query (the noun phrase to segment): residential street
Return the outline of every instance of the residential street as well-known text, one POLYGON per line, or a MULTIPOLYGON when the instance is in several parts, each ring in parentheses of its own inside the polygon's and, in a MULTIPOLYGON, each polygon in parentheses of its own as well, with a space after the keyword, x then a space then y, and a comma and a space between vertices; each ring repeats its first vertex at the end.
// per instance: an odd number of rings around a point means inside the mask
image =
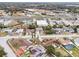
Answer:
POLYGON ((3 48, 4 47, 5 52, 6 52, 8 57, 16 57, 16 56, 12 50, 7 43, 7 39, 0 38, 0 44, 3 48))

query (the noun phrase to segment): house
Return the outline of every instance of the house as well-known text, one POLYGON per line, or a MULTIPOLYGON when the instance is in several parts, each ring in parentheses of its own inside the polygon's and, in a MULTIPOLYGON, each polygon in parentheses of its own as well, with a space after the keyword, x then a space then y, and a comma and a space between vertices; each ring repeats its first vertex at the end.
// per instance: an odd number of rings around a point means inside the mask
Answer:
POLYGON ((0 24, 3 24, 4 23, 4 19, 0 19, 0 24))
POLYGON ((63 28, 52 28, 52 30, 55 30, 57 34, 62 34, 60 33, 64 32, 63 28))
POLYGON ((12 35, 12 33, 13 29, 9 28, 4 28, 6 29, 2 29, 2 32, 6 32, 8 35, 12 35))
POLYGON ((23 31, 23 29, 13 29, 11 33, 13 35, 22 35, 23 31))
POLYGON ((40 32, 38 33, 43 34, 44 30, 43 32, 43 28, 36 28, 36 32, 40 32))
POLYGON ((64 32, 74 33, 74 30, 73 29, 68 27, 65 27, 63 28, 64 32))
POLYGON ((77 39, 74 39, 74 43, 78 46, 79 46, 79 38, 75 38, 77 39))
POLYGON ((56 20, 50 20, 49 23, 51 26, 55 25, 56 24, 56 20))
POLYGON ((3 32, 7 32, 10 33, 14 30, 13 29, 7 28, 6 29, 2 29, 3 32))
POLYGON ((74 23, 74 25, 79 25, 79 20, 76 20, 74 23))
POLYGON ((57 19, 56 23, 60 25, 61 25, 65 24, 61 21, 63 20, 60 20, 58 21, 57 19))
POLYGON ((37 25, 40 26, 47 26, 48 24, 46 20, 37 20, 37 25))
POLYGON ((5 22, 4 20, 4 25, 8 26, 12 26, 17 24, 19 23, 15 20, 6 20, 5 22))
POLYGON ((43 38, 42 43, 44 46, 48 46, 53 45, 54 47, 58 47, 60 45, 60 41, 59 43, 58 39, 55 38, 51 39, 46 39, 48 38, 44 39, 43 38))
POLYGON ((60 38, 62 39, 58 40, 62 45, 74 44, 69 40, 60 38))
POLYGON ((73 23, 71 22, 66 20, 62 20, 62 22, 66 25, 73 25, 73 23))
POLYGON ((5 16, 6 14, 7 13, 3 10, 0 10, 0 16, 5 16))
POLYGON ((16 33, 22 33, 23 31, 23 29, 17 29, 16 33))
POLYGON ((30 50, 30 51, 32 55, 30 56, 33 57, 40 57, 41 56, 46 52, 44 47, 40 45, 32 45, 27 48, 30 50))
POLYGON ((13 13, 13 16, 25 16, 25 13, 24 13, 20 11, 15 12, 17 13, 13 13))

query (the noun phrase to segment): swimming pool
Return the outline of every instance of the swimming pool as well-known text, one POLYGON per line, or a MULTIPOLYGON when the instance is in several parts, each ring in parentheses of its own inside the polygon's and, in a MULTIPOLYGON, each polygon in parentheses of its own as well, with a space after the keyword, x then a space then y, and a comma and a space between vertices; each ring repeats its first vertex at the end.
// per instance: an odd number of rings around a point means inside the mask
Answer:
POLYGON ((70 44, 66 45, 63 46, 68 50, 72 50, 74 47, 74 45, 70 44))

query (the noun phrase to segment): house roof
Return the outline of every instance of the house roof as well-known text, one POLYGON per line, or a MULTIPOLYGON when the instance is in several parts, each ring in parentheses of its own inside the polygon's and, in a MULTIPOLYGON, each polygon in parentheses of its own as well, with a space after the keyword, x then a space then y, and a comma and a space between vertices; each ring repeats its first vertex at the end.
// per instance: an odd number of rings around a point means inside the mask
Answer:
POLYGON ((64 45, 72 44, 73 43, 69 40, 60 39, 59 42, 64 45))
POLYGON ((74 41, 77 46, 79 46, 79 38, 76 38, 74 41))
POLYGON ((48 24, 46 20, 37 20, 37 25, 40 26, 47 26, 48 24))

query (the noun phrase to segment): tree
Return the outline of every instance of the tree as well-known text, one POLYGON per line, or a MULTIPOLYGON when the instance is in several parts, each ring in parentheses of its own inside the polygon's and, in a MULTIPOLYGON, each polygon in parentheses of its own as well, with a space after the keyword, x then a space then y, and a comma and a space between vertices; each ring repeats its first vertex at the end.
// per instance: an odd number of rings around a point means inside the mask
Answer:
POLYGON ((77 28, 74 28, 74 33, 77 33, 77 28))
POLYGON ((74 33, 77 33, 77 26, 73 26, 72 29, 73 27, 74 33))
POLYGON ((49 56, 53 56, 54 53, 55 55, 55 48, 51 45, 46 47, 46 52, 49 56))
POLYGON ((57 25, 53 25, 53 28, 57 28, 57 25))
POLYGON ((59 28, 63 28, 63 25, 58 25, 59 28))
POLYGON ((8 27, 3 24, 0 24, 0 28, 3 29, 3 28, 7 28, 8 27))
POLYGON ((43 27, 44 30, 48 30, 52 29, 51 25, 50 25, 43 27))
POLYGON ((48 34, 55 34, 56 32, 56 31, 51 29, 49 30, 45 30, 45 33, 48 34))
POLYGON ((46 53, 50 56, 56 55, 58 57, 62 56, 61 55, 61 53, 56 51, 54 47, 51 45, 49 46, 47 46, 46 49, 46 53))
POLYGON ((43 27, 44 32, 47 34, 53 34, 54 33, 55 35, 55 30, 52 30, 52 26, 50 25, 43 27))
POLYGON ((6 55, 6 53, 4 51, 4 47, 3 49, 0 45, 0 57, 2 57, 6 55))
POLYGON ((36 27, 36 25, 34 24, 30 24, 29 27, 29 29, 35 29, 36 27))
POLYGON ((79 28, 79 25, 77 25, 76 28, 79 28))

